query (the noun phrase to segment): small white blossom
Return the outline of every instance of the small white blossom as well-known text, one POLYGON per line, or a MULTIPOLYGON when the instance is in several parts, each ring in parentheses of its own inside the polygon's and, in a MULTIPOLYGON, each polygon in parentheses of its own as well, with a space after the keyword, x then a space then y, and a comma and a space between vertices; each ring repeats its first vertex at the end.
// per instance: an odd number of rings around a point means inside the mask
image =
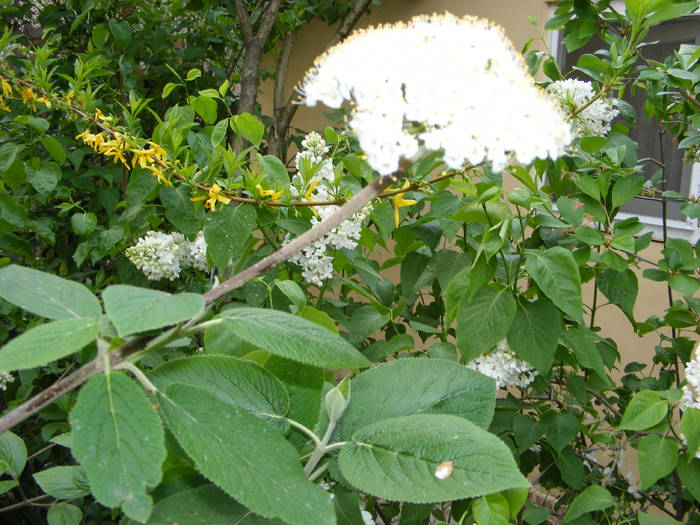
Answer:
POLYGON ((574 117, 571 117, 575 111, 591 101, 596 95, 591 82, 572 79, 555 81, 547 87, 547 91, 557 99, 564 110, 570 116, 574 133, 577 137, 586 136, 606 136, 610 130, 612 120, 619 114, 619 110, 615 108, 611 102, 602 98, 596 100, 589 105, 574 117))
POLYGON ((535 378, 539 373, 525 362, 517 357, 509 347, 505 338, 491 351, 471 361, 466 366, 496 380, 497 388, 504 388, 509 386, 524 387, 528 386, 535 378))
MULTIPOLYGON (((306 281, 321 287, 324 281, 332 277, 333 269, 333 257, 328 254, 329 249, 355 249, 360 238, 362 225, 368 218, 372 210, 371 205, 367 205, 321 238, 315 241, 290 258, 290 262, 299 265, 302 269, 302 275, 306 281)), ((292 194, 296 196, 304 194, 313 201, 324 201, 332 199, 331 189, 335 177, 333 168, 332 159, 317 155, 317 153, 325 154, 328 150, 325 142, 317 133, 313 132, 306 136, 302 143, 305 148, 310 148, 297 153, 296 161, 298 173, 292 177, 292 194), (311 164, 309 168, 318 169, 307 182, 301 174, 302 159, 308 159, 311 164)), ((317 217, 312 217, 311 222, 312 227, 335 213, 340 207, 332 205, 316 207, 317 217)))
POLYGON ((696 358, 685 364, 685 376, 687 384, 683 386, 683 396, 680 402, 681 409, 700 409, 700 361, 696 355, 696 358))
POLYGON ((203 232, 199 232, 194 241, 190 242, 181 234, 177 232, 169 234, 153 231, 149 231, 132 246, 124 251, 126 255, 138 269, 142 271, 149 280, 157 280, 165 278, 172 280, 178 277, 183 269, 191 267, 201 270, 207 270, 206 255, 206 243, 203 232))
POLYGON ((375 525, 375 521, 373 515, 369 512, 365 510, 361 510, 361 514, 364 524, 365 525, 375 525))
POLYGON ((5 391, 7 388, 8 384, 12 383, 15 379, 13 375, 9 372, 5 371, 0 371, 0 392, 5 391))
POLYGON ((355 33, 317 59, 315 68, 306 75, 302 90, 305 103, 311 107, 319 101, 330 107, 340 107, 344 101, 352 101, 353 111, 349 124, 354 131, 371 167, 384 176, 397 171, 400 158, 413 159, 419 152, 442 150, 446 164, 452 168, 489 161, 495 170, 501 170, 513 155, 520 163, 530 163, 534 158, 559 157, 571 139, 571 130, 557 104, 536 87, 521 56, 516 52, 499 27, 473 17, 458 18, 448 14, 416 17, 407 23, 376 27, 355 33))

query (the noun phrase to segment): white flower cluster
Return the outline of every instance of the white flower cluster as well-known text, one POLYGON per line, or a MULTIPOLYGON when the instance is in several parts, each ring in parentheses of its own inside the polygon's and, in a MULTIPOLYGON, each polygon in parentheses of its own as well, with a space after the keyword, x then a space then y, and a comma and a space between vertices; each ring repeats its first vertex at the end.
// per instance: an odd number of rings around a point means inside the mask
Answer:
POLYGON ((685 364, 685 376, 687 384, 683 386, 683 396, 680 402, 681 409, 700 409, 700 361, 696 355, 696 358, 685 364))
POLYGON ((422 152, 442 150, 447 166, 458 169, 467 162, 474 165, 488 160, 497 172, 504 167, 512 154, 520 162, 526 164, 538 157, 559 157, 571 140, 571 130, 557 104, 536 87, 521 56, 515 51, 501 28, 474 17, 458 18, 448 14, 416 17, 407 23, 376 27, 358 32, 319 57, 303 83, 302 96, 309 107, 320 101, 330 107, 340 107, 344 100, 352 101, 354 109, 350 124, 371 167, 383 175, 390 175, 398 169, 400 158, 412 159, 422 152))
POLYGON ((496 380, 497 388, 504 388, 510 386, 514 386, 523 388, 529 385, 539 373, 525 362, 516 356, 510 348, 505 338, 491 351, 475 359, 466 365, 467 367, 477 371, 496 380))
POLYGON ((4 371, 0 371, 0 392, 1 392, 7 389, 8 384, 14 382, 15 378, 14 377, 10 372, 4 371))
MULTIPOLYGON (((302 268, 302 276, 308 282, 322 287, 324 281, 332 277, 333 269, 333 257, 328 253, 329 248, 340 249, 354 249, 360 237, 362 225, 371 212, 371 207, 368 205, 319 239, 315 241, 290 258, 290 262, 297 264, 302 268)), ((324 140, 316 133, 312 131, 301 143, 305 149, 297 154, 296 163, 298 171, 292 179, 293 195, 304 194, 307 199, 317 201, 325 201, 332 198, 331 190, 335 176, 331 159, 323 156, 329 150, 324 140), (313 174, 307 181, 304 174, 309 168, 313 174), (309 161, 308 165, 304 165, 304 159, 309 161)), ((317 216, 311 219, 312 227, 337 211, 339 207, 332 205, 316 207, 317 216)))
POLYGON ((132 246, 125 251, 126 255, 138 269, 142 271, 149 280, 158 280, 164 278, 171 280, 177 278, 183 269, 190 267, 200 270, 207 270, 206 251, 207 247, 203 232, 199 232, 193 242, 189 242, 182 234, 176 232, 169 234, 153 231, 149 231, 132 246))
POLYGON ((590 102, 596 95, 591 82, 572 79, 555 81, 547 87, 547 91, 557 99, 564 110, 571 119, 574 134, 578 137, 587 136, 606 136, 610 130, 612 120, 619 114, 619 110, 614 107, 612 103, 602 98, 596 100, 586 107, 575 116, 572 114, 579 108, 590 102))

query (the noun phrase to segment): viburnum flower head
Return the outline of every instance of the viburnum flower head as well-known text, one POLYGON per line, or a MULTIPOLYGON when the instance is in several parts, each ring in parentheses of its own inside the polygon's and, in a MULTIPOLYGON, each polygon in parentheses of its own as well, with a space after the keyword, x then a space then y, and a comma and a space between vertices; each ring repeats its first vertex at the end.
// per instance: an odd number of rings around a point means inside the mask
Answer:
POLYGON ((571 119, 574 134, 578 137, 587 136, 605 136, 610 132, 612 120, 620 113, 611 102, 602 98, 594 99, 596 93, 591 82, 574 79, 567 79, 553 82, 545 89, 558 100, 562 108, 571 119))
POLYGON ((301 87, 302 98, 309 107, 321 102, 330 107, 340 107, 344 101, 351 101, 352 113, 349 125, 355 132, 371 167, 384 176, 397 171, 401 157, 411 159, 423 152, 442 150, 447 166, 457 169, 468 163, 473 165, 486 161, 490 162, 494 170, 501 170, 512 157, 525 165, 538 158, 559 157, 572 138, 570 128, 557 104, 536 87, 523 60, 498 26, 474 17, 459 18, 447 14, 417 17, 406 23, 374 27, 356 33, 318 58, 314 68, 308 73, 301 87))

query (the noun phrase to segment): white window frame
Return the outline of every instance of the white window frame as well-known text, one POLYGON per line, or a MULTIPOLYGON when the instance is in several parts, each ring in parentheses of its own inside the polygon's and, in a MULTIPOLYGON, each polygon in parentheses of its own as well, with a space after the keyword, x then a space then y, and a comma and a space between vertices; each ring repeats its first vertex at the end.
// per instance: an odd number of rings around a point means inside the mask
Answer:
MULTIPOLYGON (((694 244, 700 239, 700 225, 698 220, 687 217, 683 220, 666 218, 666 230, 669 237, 683 238, 694 244)), ((616 217, 617 222, 632 217, 638 217, 645 228, 642 233, 653 232, 653 240, 663 240, 663 220, 662 216, 646 215, 639 215, 631 213, 619 212, 616 217)), ((694 163, 690 168, 689 194, 700 198, 700 163, 694 163)), ((561 31, 549 31, 547 37, 547 43, 551 52, 558 58, 558 53, 561 31)), ((613 5, 618 12, 625 12, 625 2, 616 0, 613 5)), ((554 15, 556 6, 552 5, 549 9, 550 17, 554 15)), ((700 11, 689 15, 700 17, 700 11)))

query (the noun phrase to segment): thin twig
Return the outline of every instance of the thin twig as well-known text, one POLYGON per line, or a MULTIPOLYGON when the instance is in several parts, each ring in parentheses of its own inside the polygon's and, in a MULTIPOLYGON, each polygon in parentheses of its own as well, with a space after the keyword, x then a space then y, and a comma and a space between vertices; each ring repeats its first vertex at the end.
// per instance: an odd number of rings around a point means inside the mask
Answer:
POLYGON ((0 513, 4 513, 15 509, 30 505, 35 502, 49 497, 51 496, 47 494, 43 494, 38 496, 28 499, 22 501, 2 508, 0 508, 0 513))

